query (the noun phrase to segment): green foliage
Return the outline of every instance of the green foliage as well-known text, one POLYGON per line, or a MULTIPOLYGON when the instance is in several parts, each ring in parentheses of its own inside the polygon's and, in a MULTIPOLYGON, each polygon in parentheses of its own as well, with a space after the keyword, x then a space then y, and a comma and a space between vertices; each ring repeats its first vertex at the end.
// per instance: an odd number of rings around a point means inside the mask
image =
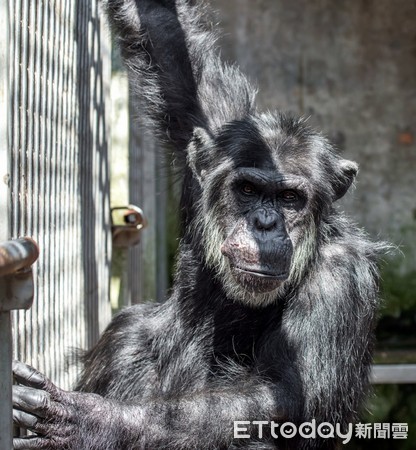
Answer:
POLYGON ((383 316, 388 316, 396 318, 400 318, 405 312, 416 310, 416 270, 405 273, 401 273, 400 267, 393 260, 389 265, 384 268, 382 272, 382 281, 383 295, 385 299, 385 305, 383 309, 383 316))
MULTIPOLYGON (((403 255, 397 256, 386 263, 382 270, 382 294, 384 302, 377 330, 377 346, 379 351, 376 358, 376 362, 395 363, 416 362, 416 280, 415 255, 411 244, 403 248, 403 255)), ((408 438, 404 440, 394 439, 355 439, 346 447, 351 450, 411 450, 416 448, 416 385, 394 385, 375 385, 373 394, 369 400, 365 413, 361 417, 361 423, 407 423, 409 428, 408 438)), ((408 227, 401 233, 406 236, 405 241, 412 242, 415 230, 408 227)))
MULTIPOLYGON (((403 258, 397 258, 389 261, 382 269, 382 295, 384 299, 384 304, 381 311, 381 315, 377 329, 377 337, 379 348, 387 349, 402 348, 411 348, 416 349, 416 338, 415 334, 416 326, 416 269, 410 270, 403 268, 403 258)), ((412 255, 406 255, 406 259, 411 259, 412 255)))

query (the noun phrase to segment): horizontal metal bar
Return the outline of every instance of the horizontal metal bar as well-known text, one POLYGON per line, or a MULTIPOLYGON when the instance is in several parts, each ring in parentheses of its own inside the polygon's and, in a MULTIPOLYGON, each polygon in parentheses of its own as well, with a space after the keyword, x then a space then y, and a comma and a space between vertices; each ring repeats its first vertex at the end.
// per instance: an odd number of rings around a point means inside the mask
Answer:
POLYGON ((39 249, 37 244, 32 238, 25 237, 0 243, 0 276, 11 275, 22 269, 30 267, 37 259, 39 255, 39 249))
POLYGON ((416 364, 378 364, 373 366, 371 377, 371 384, 416 384, 416 364))

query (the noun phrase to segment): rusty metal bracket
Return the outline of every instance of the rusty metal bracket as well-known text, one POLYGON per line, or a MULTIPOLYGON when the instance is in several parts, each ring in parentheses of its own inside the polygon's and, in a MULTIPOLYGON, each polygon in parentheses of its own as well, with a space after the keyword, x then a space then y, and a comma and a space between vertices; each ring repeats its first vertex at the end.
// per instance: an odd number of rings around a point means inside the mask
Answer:
POLYGON ((0 243, 0 312, 4 312, 19 309, 27 309, 31 307, 33 301, 34 289, 33 275, 31 266, 37 259, 39 255, 39 248, 35 241, 30 238, 26 237, 20 239, 12 240, 0 243))
POLYGON ((140 241, 142 229, 147 226, 147 221, 141 208, 134 205, 129 205, 127 206, 119 206, 111 208, 111 226, 113 246, 116 247, 128 248, 137 245, 140 241), (121 220, 122 224, 116 224, 115 212, 120 212, 121 220))

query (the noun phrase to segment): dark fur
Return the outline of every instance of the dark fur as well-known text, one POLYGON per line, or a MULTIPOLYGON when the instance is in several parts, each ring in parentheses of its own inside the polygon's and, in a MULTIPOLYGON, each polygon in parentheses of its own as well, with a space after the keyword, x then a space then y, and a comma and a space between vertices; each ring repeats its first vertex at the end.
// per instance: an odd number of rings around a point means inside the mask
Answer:
MULTIPOLYGON (((289 448, 297 449, 336 448, 334 440, 290 440, 233 440, 233 420, 269 420, 299 422, 315 420, 346 424, 355 418, 366 390, 370 365, 375 315, 378 303, 376 258, 382 246, 373 244, 331 205, 344 194, 355 177, 356 164, 340 159, 322 136, 309 128, 302 120, 289 118, 279 113, 260 114, 254 106, 254 90, 236 68, 224 65, 217 56, 214 37, 205 27, 193 2, 184 0, 107 0, 104 5, 134 85, 146 102, 145 109, 152 126, 173 149, 183 171, 182 218, 183 227, 173 293, 166 303, 138 305, 124 310, 114 318, 97 345, 87 355, 78 390, 97 394, 71 393, 71 414, 76 427, 70 428, 70 449, 156 449, 289 448), (296 176, 301 181, 284 189, 301 189, 302 201, 296 205, 268 205, 265 211, 276 215, 276 233, 266 243, 281 246, 290 238, 293 249, 291 272, 280 286, 264 295, 249 276, 247 295, 232 275, 228 259, 218 249, 221 240, 238 232, 232 229, 241 217, 253 217, 241 205, 231 179, 243 167, 255 175, 272 172, 276 178, 296 176)), ((250 227, 235 238, 257 247, 260 232, 250 227)), ((231 260, 240 254, 232 249, 231 260)), ((54 431, 57 443, 61 432, 54 431)), ((260 260, 265 251, 259 246, 260 260)))

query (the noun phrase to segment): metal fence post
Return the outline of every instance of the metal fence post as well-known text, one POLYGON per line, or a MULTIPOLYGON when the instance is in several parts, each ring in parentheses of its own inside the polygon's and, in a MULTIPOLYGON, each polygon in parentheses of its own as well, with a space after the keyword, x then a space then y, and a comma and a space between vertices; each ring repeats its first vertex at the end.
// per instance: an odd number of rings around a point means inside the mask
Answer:
POLYGON ((12 449, 12 375, 11 371, 12 355, 12 342, 11 311, 18 309, 29 309, 32 303, 34 290, 32 270, 30 266, 38 257, 39 253, 37 244, 31 238, 23 238, 0 243, 0 449, 12 449))
POLYGON ((0 313, 0 418, 0 449, 12 449, 12 415, 11 411, 12 391, 12 385, 11 362, 12 358, 11 333, 11 327, 10 312, 0 313))
MULTIPOLYGON (((9 1, 0 2, 0 112, 1 110, 0 119, 0 241, 8 239, 10 231, 9 224, 9 174, 9 113, 10 109, 9 94, 9 46, 10 42, 9 27, 9 1)), ((11 325, 10 312, 0 312, 0 449, 12 449, 11 385, 11 366, 9 362, 12 358, 11 337, 11 325)))

